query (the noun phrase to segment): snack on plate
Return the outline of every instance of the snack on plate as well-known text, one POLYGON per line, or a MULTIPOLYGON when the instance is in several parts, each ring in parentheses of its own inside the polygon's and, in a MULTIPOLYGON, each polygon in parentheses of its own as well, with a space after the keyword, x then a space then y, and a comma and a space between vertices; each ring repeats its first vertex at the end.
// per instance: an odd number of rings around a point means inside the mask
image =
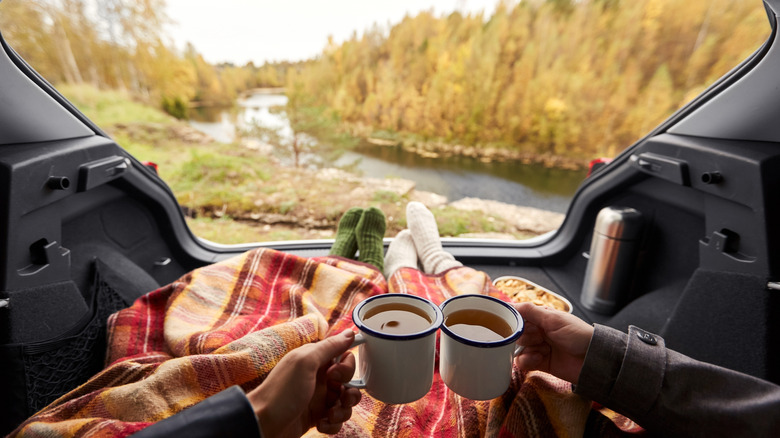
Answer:
POLYGON ((571 313, 572 309, 568 301, 558 295, 519 277, 499 277, 494 282, 495 287, 505 293, 516 302, 530 302, 537 305, 550 307, 562 311, 571 313))

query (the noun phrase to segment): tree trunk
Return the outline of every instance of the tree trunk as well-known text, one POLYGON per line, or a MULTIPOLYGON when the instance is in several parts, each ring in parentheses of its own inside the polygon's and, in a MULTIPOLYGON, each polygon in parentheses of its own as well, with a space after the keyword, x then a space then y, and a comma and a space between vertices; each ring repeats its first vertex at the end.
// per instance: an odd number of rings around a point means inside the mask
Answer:
POLYGON ((292 144, 294 156, 294 162, 295 168, 299 168, 300 166, 300 157, 301 153, 298 138, 298 134, 294 132, 293 137, 293 142, 292 144))
POLYGON ((70 42, 62 24, 62 17, 54 17, 55 42, 56 41, 58 55, 62 64, 63 72, 66 82, 73 83, 82 83, 83 79, 73 54, 70 42))

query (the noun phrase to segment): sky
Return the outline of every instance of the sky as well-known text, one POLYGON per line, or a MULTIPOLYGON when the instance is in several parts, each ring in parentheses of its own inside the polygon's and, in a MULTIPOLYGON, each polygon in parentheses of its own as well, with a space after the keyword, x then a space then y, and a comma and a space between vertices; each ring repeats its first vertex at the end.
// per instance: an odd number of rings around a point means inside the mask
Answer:
POLYGON ((167 14, 173 22, 167 32, 179 49, 190 41, 209 63, 231 62, 237 65, 243 65, 250 61, 258 65, 268 62, 287 60, 294 61, 312 58, 322 53, 330 34, 337 43, 345 41, 355 32, 360 35, 375 23, 386 28, 401 21, 406 14, 413 16, 422 11, 432 11, 437 17, 457 10, 463 13, 473 13, 484 11, 486 17, 492 14, 498 0, 208 0, 167 0, 167 14))

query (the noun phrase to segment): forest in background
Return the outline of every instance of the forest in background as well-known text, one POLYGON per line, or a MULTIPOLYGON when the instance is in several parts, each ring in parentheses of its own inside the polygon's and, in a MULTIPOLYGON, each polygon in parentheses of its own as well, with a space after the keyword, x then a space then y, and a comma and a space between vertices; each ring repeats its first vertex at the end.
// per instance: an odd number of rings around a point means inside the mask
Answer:
POLYGON ((501 2, 492 16, 454 14, 438 17, 430 13, 409 16, 386 32, 378 27, 341 44, 330 44, 319 59, 293 70, 288 77, 288 95, 334 109, 344 121, 354 124, 356 130, 385 131, 410 135, 422 142, 500 147, 524 153, 581 158, 616 155, 755 51, 769 34, 768 18, 760 2, 755 0, 545 0, 525 0, 518 3, 501 2))
POLYGON ((231 104, 241 92, 252 88, 286 86, 290 110, 313 107, 327 108, 354 133, 365 135, 407 136, 425 142, 504 148, 524 153, 574 157, 613 156, 752 53, 769 34, 766 15, 758 0, 529 0, 499 3, 493 15, 453 13, 442 17, 426 12, 408 17, 388 29, 376 26, 342 43, 330 42, 322 54, 313 60, 256 65, 208 64, 192 45, 178 52, 163 31, 167 21, 164 0, 10 0, 0 3, 0 29, 13 48, 53 85, 86 83, 100 89, 124 90, 137 100, 153 104, 178 117, 185 117, 190 106, 231 104))
POLYGON ((4 37, 14 49, 45 78, 56 86, 62 84, 89 84, 98 89, 125 91, 135 99, 158 107, 179 118, 186 118, 188 107, 199 105, 232 105, 241 92, 254 88, 284 86, 286 70, 298 63, 284 62, 255 66, 252 62, 242 66, 227 64, 212 65, 206 62, 193 45, 188 45, 182 52, 176 49, 163 29, 171 22, 166 14, 164 0, 11 0, 0 3, 0 27, 4 37))

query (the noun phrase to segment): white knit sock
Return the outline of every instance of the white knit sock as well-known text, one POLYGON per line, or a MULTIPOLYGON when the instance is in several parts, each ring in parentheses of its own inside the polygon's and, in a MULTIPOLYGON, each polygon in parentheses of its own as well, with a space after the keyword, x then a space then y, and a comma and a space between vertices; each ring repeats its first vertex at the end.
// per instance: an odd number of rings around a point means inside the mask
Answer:
POLYGON ((391 242, 385 255, 384 268, 385 277, 389 279, 392 274, 402 267, 418 268, 417 261, 417 254, 410 230, 406 229, 400 232, 391 242))
POLYGON ((407 204, 406 215, 407 224, 411 233, 417 252, 418 257, 426 274, 438 274, 448 269, 462 265, 449 253, 443 250, 437 225, 433 214, 420 202, 413 201, 407 204))

